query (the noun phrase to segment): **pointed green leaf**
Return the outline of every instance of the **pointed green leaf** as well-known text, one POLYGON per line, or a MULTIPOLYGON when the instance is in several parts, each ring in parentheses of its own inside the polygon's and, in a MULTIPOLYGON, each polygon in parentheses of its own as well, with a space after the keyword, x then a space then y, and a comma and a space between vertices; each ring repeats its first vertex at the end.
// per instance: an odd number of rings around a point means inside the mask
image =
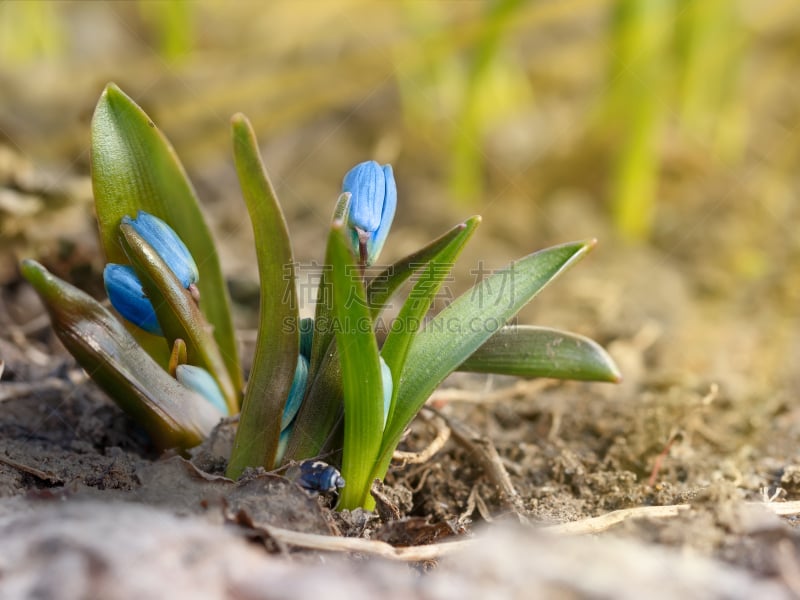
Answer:
POLYGON ((367 296, 372 309, 372 315, 375 319, 385 307, 389 299, 404 282, 436 256, 467 228, 469 222, 480 217, 473 217, 466 222, 459 224, 421 249, 403 258, 389 266, 367 283, 367 296))
MULTIPOLYGON (((341 371, 332 329, 326 332, 327 338, 323 338, 320 334, 324 327, 330 328, 332 321, 332 311, 330 299, 325 303, 324 299, 317 307, 315 338, 318 365, 310 379, 306 398, 296 419, 292 436, 287 448, 284 460, 300 460, 316 456, 329 447, 336 434, 335 430, 342 417, 341 371)), ((461 223, 417 252, 409 255, 389 266, 368 282, 366 288, 372 319, 377 318, 389 299, 403 283, 435 257, 467 229, 467 223, 461 223)), ((337 203, 333 218, 344 218, 350 194, 343 194, 337 203)), ((330 289, 330 276, 323 270, 320 290, 330 289)), ((325 265, 331 265, 331 258, 326 256, 325 265)))
POLYGON ((303 460, 321 455, 330 445, 336 433, 336 429, 342 418, 343 411, 341 373, 340 361, 334 340, 329 346, 329 350, 323 358, 315 377, 309 380, 305 398, 295 419, 283 459, 284 462, 303 460))
POLYGON ((248 382, 241 416, 227 473, 229 477, 236 479, 246 467, 262 466, 268 469, 273 468, 278 448, 281 419, 297 365, 299 350, 299 321, 295 286, 294 261, 287 226, 273 187, 264 168, 252 127, 245 117, 240 114, 232 118, 234 155, 238 177, 247 206, 254 232, 261 290, 259 326, 253 366, 248 382))
MULTIPOLYGON (((213 330, 232 382, 238 391, 242 385, 241 374, 226 288, 211 235, 201 213, 192 187, 179 160, 169 142, 137 104, 113 84, 108 84, 98 103, 92 121, 91 151, 93 188, 102 244, 109 262, 126 263, 126 258, 118 242, 118 227, 123 216, 135 217, 138 210, 144 210, 166 221, 184 242, 195 259, 200 271, 199 287, 202 300, 202 310, 213 330)), ((170 348, 162 343, 154 345, 157 338, 148 335, 131 326, 130 330, 163 365, 167 362, 170 348)))
MULTIPOLYGON (((330 348, 335 333, 332 328, 333 318, 333 311, 331 297, 331 275, 329 271, 330 263, 327 259, 320 274, 317 303, 315 308, 314 329, 309 370, 309 381, 315 380, 324 359, 330 348)), ((347 216, 351 193, 342 193, 339 197, 335 206, 333 215, 332 222, 343 221, 347 216)))
MULTIPOLYGON (((431 258, 423 270, 402 307, 381 349, 381 355, 392 373, 393 380, 399 380, 411 343, 440 288, 441 284, 451 271, 454 263, 479 224, 481 219, 477 215, 466 221, 465 226, 449 243, 431 258)), ((394 386, 388 419, 391 419, 399 386, 394 386)))
POLYGON ((36 261, 26 260, 21 265, 22 274, 34 287, 46 306, 57 334, 65 346, 96 383, 124 410, 138 423, 142 425, 161 448, 177 447, 186 448, 197 445, 209 434, 222 416, 206 399, 178 383, 149 356, 112 313, 87 294, 52 275, 36 261))
POLYGON ((544 377, 560 379, 611 382, 620 382, 621 376, 613 360, 603 348, 593 340, 577 334, 544 327, 526 326, 503 327, 493 335, 458 367, 459 371, 490 373, 528 377, 544 377))
POLYGON ((205 368, 217 381, 224 397, 230 414, 236 414, 239 409, 239 395, 230 378, 222 356, 209 326, 192 296, 153 247, 149 245, 131 225, 123 224, 119 227, 122 245, 148 296, 170 347, 179 339, 185 342, 189 363, 205 368))
POLYGON ((344 399, 344 444, 341 473, 347 483, 340 495, 339 507, 343 509, 368 508, 375 505, 369 493, 371 481, 370 477, 382 438, 384 404, 380 362, 370 311, 359 269, 344 233, 344 223, 338 221, 333 224, 329 238, 329 254, 332 260, 332 289, 336 343, 340 358, 344 399))
MULTIPOLYGON (((335 437, 334 430, 342 417, 342 393, 340 365, 332 330, 325 332, 322 326, 329 327, 332 320, 331 304, 329 299, 325 305, 324 299, 317 306, 314 336, 317 366, 310 370, 309 385, 305 400, 298 414, 284 460, 300 460, 319 455, 335 437)), ((467 228, 467 223, 461 223, 423 248, 390 265, 367 283, 367 292, 373 319, 377 318, 390 298, 404 282, 443 250, 467 228)), ((343 218, 346 213, 349 194, 341 194, 334 210, 334 218, 343 218)), ((330 289, 330 276, 323 270, 319 290, 330 289)))
POLYGON ((403 432, 438 384, 468 358, 540 291, 566 269, 587 253, 595 244, 594 240, 560 245, 534 253, 515 262, 507 268, 490 276, 456 299, 433 319, 417 335, 412 343, 399 381, 394 382, 399 388, 392 418, 385 430, 378 461, 372 477, 383 478, 390 462, 392 453, 399 442, 403 432))
MULTIPOLYGON (((332 272, 328 269, 333 265, 332 246, 330 239, 327 245, 324 266, 321 275, 314 324, 314 332, 309 372, 309 382, 305 398, 296 417, 283 459, 285 461, 302 460, 318 456, 331 438, 337 425, 342 419, 343 407, 342 398, 341 367, 335 340, 335 317, 332 294, 332 272)), ((334 211, 333 223, 343 223, 351 194, 345 193, 340 196, 334 211)))

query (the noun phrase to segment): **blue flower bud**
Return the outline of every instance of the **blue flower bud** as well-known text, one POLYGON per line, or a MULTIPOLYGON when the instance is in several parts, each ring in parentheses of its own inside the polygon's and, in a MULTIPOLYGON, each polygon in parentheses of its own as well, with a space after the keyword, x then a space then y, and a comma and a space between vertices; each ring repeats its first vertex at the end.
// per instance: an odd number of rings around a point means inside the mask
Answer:
POLYGON ((285 406, 281 422, 281 431, 288 429, 300 408, 306 389, 306 384, 308 377, 309 361, 302 354, 298 356, 297 366, 294 375, 293 380, 285 406))
POLYGON ((347 224, 350 229, 353 246, 356 252, 360 254, 360 246, 363 241, 366 248, 366 265, 374 264, 386 239, 394 217, 397 200, 397 191, 391 165, 380 165, 374 161, 367 161, 355 166, 344 177, 342 191, 351 193, 351 197, 347 219, 347 224))
POLYGON ((145 294, 141 283, 132 267, 112 263, 105 266, 103 275, 106 292, 112 305, 124 318, 143 330, 156 335, 163 335, 152 304, 145 294))
POLYGON ((393 391, 393 383, 391 371, 382 356, 380 358, 381 372, 383 389, 384 403, 384 413, 383 426, 385 428, 389 413, 393 391))
POLYGON ((159 255, 170 268, 182 285, 187 289, 198 281, 199 273, 195 262, 187 247, 172 228, 162 220, 144 211, 138 211, 136 219, 132 219, 127 216, 123 217, 122 223, 130 225, 159 255))
POLYGON ((206 370, 197 366, 185 364, 181 364, 176 367, 175 376, 180 383, 203 396, 216 408, 225 416, 229 415, 226 403, 218 384, 211 374, 206 370))

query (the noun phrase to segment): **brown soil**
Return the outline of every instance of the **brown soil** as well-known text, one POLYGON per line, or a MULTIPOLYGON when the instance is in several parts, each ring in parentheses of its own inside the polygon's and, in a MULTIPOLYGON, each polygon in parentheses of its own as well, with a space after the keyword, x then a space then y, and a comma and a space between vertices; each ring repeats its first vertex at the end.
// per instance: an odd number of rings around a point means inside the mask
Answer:
MULTIPOLYGON (((593 335, 609 347, 627 379, 620 385, 566 383, 456 374, 436 393, 400 449, 409 452, 424 451, 438 435, 451 434, 441 450, 427 460, 395 464, 381 490, 376 514, 333 512, 328 498, 313 497, 278 476, 254 472, 237 484, 221 478, 234 425, 225 423, 189 461, 172 454, 157 456, 145 435, 80 371, 58 343, 29 288, 13 276, 3 284, 4 324, 0 352, 5 368, 0 385, 0 533, 24 548, 0 565, 0 591, 17 589, 13 573, 34 556, 43 570, 56 559, 41 556, 43 542, 32 533, 16 539, 28 520, 59 523, 47 530, 69 548, 76 541, 67 524, 116 530, 128 518, 156 536, 163 524, 148 525, 152 519, 193 518, 208 536, 222 530, 238 552, 258 550, 258 561, 276 552, 295 578, 327 576, 342 586, 354 563, 335 560, 325 571, 314 570, 326 553, 276 541, 269 527, 319 534, 363 537, 404 547, 470 538, 487 522, 486 544, 509 544, 523 554, 558 548, 564 563, 535 573, 522 564, 510 580, 496 574, 516 563, 510 555, 482 575, 463 571, 482 556, 480 545, 415 582, 400 568, 391 571, 406 591, 427 597, 426 578, 456 592, 466 576, 490 596, 499 589, 521 594, 527 589, 581 596, 603 589, 610 596, 627 597, 657 584, 669 598, 691 588, 698 597, 788 596, 798 591, 797 558, 800 546, 793 519, 750 510, 748 502, 793 500, 800 494, 800 466, 795 454, 799 417, 791 401, 798 382, 791 375, 791 336, 762 338, 785 322, 768 310, 744 319, 747 297, 736 303, 697 295, 695 273, 672 264, 656 251, 604 248, 537 300, 531 314, 536 322, 560 325, 593 335), (619 509, 687 504, 689 508, 670 518, 633 518, 591 537, 592 552, 562 536, 544 541, 534 532, 546 526, 599 516, 619 509), (673 579, 645 567, 654 556, 677 572, 673 579), (587 562, 607 579, 603 585, 587 578, 587 562), (110 504, 126 516, 106 523, 104 512, 110 504), (609 557, 619 552, 626 565, 611 565, 609 557), (137 506, 157 507, 145 517, 137 506)), ((375 566, 361 585, 361 593, 382 589, 383 566, 375 566)), ((77 578, 103 597, 104 584, 88 566, 77 578)), ((116 553, 137 552, 128 548, 103 557, 100 571, 117 572, 116 553)), ((178 531, 170 544, 192 544, 193 537, 178 531)), ((60 586, 57 571, 41 584, 60 586)), ((179 568, 190 573, 197 567, 183 558, 179 568)), ((490 235, 482 250, 497 254, 490 235)), ((436 563, 416 562, 416 569, 429 570, 436 563)), ((218 575, 231 586, 230 572, 218 575)))

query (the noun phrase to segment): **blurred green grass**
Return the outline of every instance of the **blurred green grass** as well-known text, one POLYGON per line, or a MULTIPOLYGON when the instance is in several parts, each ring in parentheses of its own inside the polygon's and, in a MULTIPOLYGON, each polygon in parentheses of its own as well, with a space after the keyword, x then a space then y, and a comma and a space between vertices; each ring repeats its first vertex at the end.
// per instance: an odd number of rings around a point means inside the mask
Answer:
MULTIPOLYGON (((599 207, 622 240, 656 242, 683 227, 691 231, 710 212, 730 210, 731 199, 796 189, 799 85, 791 74, 800 52, 800 12, 793 0, 727 2, 723 0, 565 0, 561 2, 506 0, 372 3, 365 0, 278 2, 274 3, 166 0, 158 2, 3 2, 0 7, 0 78, 5 94, 0 110, 0 138, 33 158, 85 162, 85 129, 88 112, 102 84, 112 79, 131 93, 164 127, 190 168, 228 159, 227 116, 239 110, 250 116, 261 139, 277 139, 329 119, 359 130, 343 164, 368 156, 400 162, 446 184, 436 193, 446 205, 477 208, 513 196, 517 203, 535 204, 532 219, 561 188, 580 189, 599 207), (710 198, 697 198, 697 192, 711 187, 710 198)), ((747 255, 734 261, 744 272, 761 270, 758 245, 745 242, 747 255)), ((791 209, 765 199, 767 210, 780 221, 791 209)))
POLYGON ((503 266, 511 256, 573 239, 597 236, 601 242, 589 268, 521 316, 521 322, 547 322, 605 339, 637 335, 654 321, 684 342, 662 361, 713 377, 774 383, 780 370, 796 386, 800 313, 800 79, 800 10, 795 0, 561 0, 557 2, 524 0, 395 1, 337 0, 92 2, 69 0, 54 2, 0 2, 0 283, 13 282, 21 256, 49 256, 61 275, 90 287, 102 267, 87 177, 89 119, 105 83, 113 80, 145 108, 174 144, 196 187, 219 247, 226 274, 245 303, 254 301, 256 280, 251 235, 232 164, 229 117, 239 110, 251 117, 292 231, 295 255, 301 263, 317 260, 343 172, 368 157, 395 165, 400 200, 386 259, 400 258, 471 213, 483 214, 484 223, 454 272, 453 293, 476 281, 476 271, 503 266), (680 321, 687 297, 701 316, 681 339, 680 321))

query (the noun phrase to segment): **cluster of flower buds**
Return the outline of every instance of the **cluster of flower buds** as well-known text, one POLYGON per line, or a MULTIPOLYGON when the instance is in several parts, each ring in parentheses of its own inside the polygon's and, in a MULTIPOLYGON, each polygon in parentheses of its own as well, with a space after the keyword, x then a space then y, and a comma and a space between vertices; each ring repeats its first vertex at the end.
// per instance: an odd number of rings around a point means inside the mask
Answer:
POLYGON ((295 259, 284 213, 264 167, 253 127, 241 113, 231 120, 235 170, 252 223, 260 287, 259 329, 248 382, 245 386, 229 300, 214 244, 186 174, 173 150, 148 116, 113 83, 103 92, 92 119, 92 182, 102 245, 112 263, 104 268, 104 285, 113 310, 31 260, 22 261, 20 271, 43 300, 61 342, 98 385, 149 434, 156 447, 188 449, 208 438, 223 416, 240 415, 225 475, 235 479, 252 467, 296 469, 294 480, 308 490, 339 494, 339 509, 372 508, 371 485, 385 475, 402 434, 439 384, 453 371, 600 381, 619 381, 619 372, 610 357, 595 342, 574 334, 540 327, 495 327, 509 321, 523 305, 594 246, 594 239, 564 244, 525 256, 455 299, 426 326, 422 326, 450 269, 482 219, 472 216, 371 279, 367 267, 376 265, 393 223, 398 197, 392 166, 371 160, 354 165, 343 177, 327 236, 326 258, 315 319, 300 319, 293 283, 295 259), (414 283, 383 343, 376 338, 376 324, 395 293, 403 291, 407 283, 414 283), (502 281, 513 271, 520 285, 502 286, 502 281), (333 466, 316 459, 333 455, 333 466), (477 314, 485 327, 474 327, 477 314))
MULTIPOLYGON (((136 218, 124 217, 120 223, 132 227, 141 238, 155 250, 185 289, 197 300, 199 296, 196 285, 199 279, 199 272, 193 257, 184 243, 173 229, 161 219, 143 211, 139 211, 136 218)), ((164 335, 151 300, 147 296, 139 278, 132 266, 109 263, 104 270, 104 285, 111 304, 119 314, 131 323, 152 334, 164 335)), ((223 393, 214 377, 205 368, 187 364, 178 364, 175 369, 175 377, 184 386, 200 394, 225 415, 229 414, 223 393)))
MULTIPOLYGON (((345 219, 354 251, 364 266, 373 264, 381 251, 394 218, 397 200, 397 190, 391 166, 368 161, 355 166, 344 177, 342 190, 351 195, 345 219)), ((187 247, 174 230, 160 218, 140 210, 134 218, 127 216, 122 219, 122 224, 130 226, 161 258, 186 290, 199 302, 197 286, 199 275, 197 265, 187 247)), ((107 264, 104 270, 104 284, 111 304, 122 317, 136 326, 152 334, 164 335, 154 307, 133 267, 120 264, 107 264)), ((281 420, 281 449, 285 448, 295 418, 302 404, 307 385, 313 334, 313 319, 302 319, 300 326, 300 351, 291 387, 281 420)), ((199 393, 224 414, 229 414, 225 399, 215 378, 203 367, 180 363, 174 370, 175 377, 182 385, 199 393)), ((381 358, 381 369, 384 397, 384 426, 388 415, 393 386, 391 372, 381 358)))
MULTIPOLYGON (((198 268, 189 250, 173 229, 162 220, 144 211, 139 211, 135 220, 127 216, 122 219, 122 224, 129 225, 157 252, 184 287, 192 292, 193 297, 198 297, 196 284, 199 278, 198 268)), ((129 266, 110 263, 105 268, 103 273, 106 292, 112 305, 125 319, 143 330, 158 335, 163 335, 154 308, 133 268, 129 266)))

